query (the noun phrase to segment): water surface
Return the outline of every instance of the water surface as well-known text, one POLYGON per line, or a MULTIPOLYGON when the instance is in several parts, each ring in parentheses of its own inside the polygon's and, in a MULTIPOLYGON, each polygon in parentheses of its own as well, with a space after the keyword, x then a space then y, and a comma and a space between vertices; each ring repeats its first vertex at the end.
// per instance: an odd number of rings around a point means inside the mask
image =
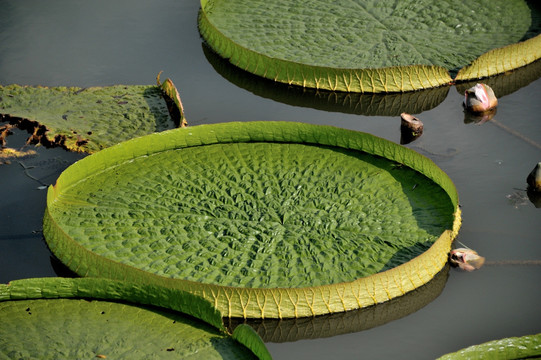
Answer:
MULTIPOLYGON (((310 340, 267 344, 275 359, 335 359, 358 358, 394 359, 401 358, 430 359, 466 346, 508 336, 517 336, 541 332, 541 265, 510 265, 508 261, 541 261, 541 211, 525 197, 526 176, 541 159, 541 84, 539 66, 534 64, 520 87, 502 93, 495 120, 480 124, 466 122, 461 104, 463 95, 454 87, 441 91, 434 97, 416 93, 416 99, 393 96, 362 98, 373 106, 386 101, 396 104, 395 111, 411 106, 412 101, 426 105, 413 111, 425 124, 424 134, 408 146, 432 158, 453 180, 458 190, 463 213, 463 224, 458 240, 486 256, 488 264, 477 272, 465 273, 451 268, 441 293, 419 310, 397 320, 362 331, 310 340)), ((59 1, 0 1, 0 84, 59 86, 100 86, 116 84, 153 84, 157 73, 162 69, 180 90, 188 121, 192 125, 230 121, 279 120, 324 124, 367 132, 400 143, 400 118, 395 114, 379 115, 360 106, 361 98, 292 90, 246 75, 234 78, 210 62, 197 30, 198 1, 59 1)), ((2 190, 0 226, 0 282, 30 277, 65 275, 64 270, 53 261, 40 233, 46 193, 40 186, 52 183, 63 169, 82 156, 57 149, 47 150, 38 148, 39 156, 20 162, 0 166, 0 183, 2 190)), ((23 146, 26 135, 19 131, 7 139, 11 147, 23 146)))

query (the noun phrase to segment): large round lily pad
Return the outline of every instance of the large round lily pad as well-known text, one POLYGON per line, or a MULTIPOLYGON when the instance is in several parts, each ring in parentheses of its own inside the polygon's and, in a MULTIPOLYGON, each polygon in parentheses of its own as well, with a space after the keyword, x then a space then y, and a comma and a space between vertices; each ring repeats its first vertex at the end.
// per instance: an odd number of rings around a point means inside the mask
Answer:
POLYGON ((525 65, 541 57, 541 35, 515 46, 518 42, 535 35, 529 32, 532 17, 527 2, 520 0, 442 1, 437 2, 412 0, 398 2, 374 0, 292 2, 288 1, 202 0, 199 25, 202 36, 215 51, 235 65, 249 72, 277 81, 306 87, 353 92, 397 92, 429 88, 451 83, 451 74, 475 61, 473 67, 460 73, 457 79, 464 80, 493 75, 525 65), (495 49, 502 49, 499 53, 484 55, 495 49))
POLYGON ((155 134, 126 142, 83 159, 66 170, 49 190, 44 225, 44 233, 51 250, 72 269, 82 276, 101 276, 162 284, 194 292, 208 299, 226 315, 246 317, 294 317, 336 312, 367 306, 399 296, 429 281, 445 264, 452 239, 459 227, 458 196, 450 179, 429 159, 393 143, 367 134, 330 127, 295 123, 262 122, 217 124, 155 134))
POLYGON ((0 285, 0 359, 80 359, 103 358, 158 359, 196 358, 201 359, 255 359, 257 354, 263 360, 271 357, 259 337, 246 326, 230 335, 225 331, 220 314, 207 301, 191 294, 176 290, 165 289, 155 286, 142 286, 104 279, 80 279, 45 278, 20 280, 0 285))

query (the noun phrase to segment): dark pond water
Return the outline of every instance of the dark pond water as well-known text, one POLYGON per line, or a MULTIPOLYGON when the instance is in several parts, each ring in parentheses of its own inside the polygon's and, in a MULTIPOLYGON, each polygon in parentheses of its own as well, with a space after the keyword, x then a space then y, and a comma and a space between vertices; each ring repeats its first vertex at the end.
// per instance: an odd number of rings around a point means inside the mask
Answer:
MULTIPOLYGON (((400 358, 431 359, 460 348, 494 339, 541 332, 541 208, 536 208, 526 195, 526 177, 541 157, 541 66, 539 62, 522 70, 494 79, 500 106, 493 120, 480 124, 465 118, 461 105, 463 89, 453 87, 408 95, 376 96, 348 96, 289 89, 239 72, 225 65, 203 46, 197 30, 198 1, 38 1, 0 1, 0 84, 95 86, 118 84, 154 84, 156 74, 161 70, 172 79, 180 90, 190 125, 231 121, 280 120, 332 125, 371 133, 400 143, 399 112, 404 111, 416 114, 425 124, 424 134, 408 146, 432 158, 454 181, 459 193, 463 214, 463 224, 458 240, 486 256, 487 264, 477 272, 468 273, 449 268, 428 286, 403 299, 365 311, 313 322, 301 321, 258 325, 265 333, 271 353, 277 359, 347 359, 351 358, 396 359, 400 358)), ((40 149, 36 157, 0 167, 0 282, 29 277, 65 275, 64 269, 53 261, 41 235, 41 219, 44 209, 46 192, 38 187, 53 182, 62 170, 82 156, 57 149, 40 149)), ((22 146, 27 135, 20 131, 8 138, 10 147, 22 146)))

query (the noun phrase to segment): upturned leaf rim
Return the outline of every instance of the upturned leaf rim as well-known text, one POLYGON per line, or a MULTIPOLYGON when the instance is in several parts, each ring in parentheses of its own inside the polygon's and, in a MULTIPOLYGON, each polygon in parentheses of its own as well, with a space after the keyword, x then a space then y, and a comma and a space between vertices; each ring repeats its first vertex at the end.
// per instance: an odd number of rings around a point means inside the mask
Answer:
POLYGON ((431 160, 414 151, 387 140, 365 133, 328 126, 289 122, 230 122, 171 130, 136 138, 111 147, 78 161, 63 172, 54 186, 49 187, 47 197, 47 208, 44 215, 44 236, 51 251, 72 270, 81 276, 102 277, 183 290, 208 299, 225 317, 260 318, 293 318, 320 315, 357 309, 383 302, 402 295, 428 282, 446 265, 452 242, 458 232, 461 222, 457 191, 450 178, 431 160), (63 231, 48 209, 63 191, 81 180, 86 176, 135 158, 173 149, 201 146, 219 143, 257 142, 300 143, 336 147, 361 151, 388 159, 407 166, 426 176, 443 189, 448 195, 454 210, 454 221, 451 229, 445 230, 426 252, 399 266, 379 273, 352 281, 320 286, 293 288, 247 288, 223 286, 163 277, 102 257, 85 248, 63 231))

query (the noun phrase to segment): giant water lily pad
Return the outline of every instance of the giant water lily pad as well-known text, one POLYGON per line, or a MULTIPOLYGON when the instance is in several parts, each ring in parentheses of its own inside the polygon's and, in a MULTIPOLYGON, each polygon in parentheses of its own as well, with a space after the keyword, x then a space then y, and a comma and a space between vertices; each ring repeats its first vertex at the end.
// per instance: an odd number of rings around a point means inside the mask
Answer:
POLYGON ((119 358, 142 359, 196 358, 213 359, 269 359, 270 355, 261 340, 250 328, 244 327, 230 335, 225 330, 220 313, 202 298, 181 291, 161 288, 157 286, 142 286, 110 280, 89 278, 81 279, 43 278, 14 281, 6 285, 0 283, 0 358, 49 359, 119 358))
POLYGON ((450 73, 472 64, 458 74, 457 79, 464 80, 488 76, 523 66, 541 57, 541 36, 534 37, 519 44, 515 43, 533 35, 529 31, 532 18, 528 4, 524 0, 444 1, 437 2, 412 0, 399 2, 373 0, 296 2, 286 1, 202 0, 199 25, 202 36, 215 51, 235 65, 249 72, 280 82, 314 88, 353 92, 397 92, 429 88, 447 84, 452 81, 450 73))
POLYGON ((83 276, 100 276, 163 284, 196 293, 208 299, 228 317, 299 317, 349 310, 389 300, 428 282, 445 265, 452 240, 459 227, 458 195, 451 181, 433 162, 413 151, 372 135, 325 126, 280 122, 255 122, 208 125, 150 135, 117 145, 79 161, 66 170, 49 190, 43 231, 51 250, 74 271, 83 276))
POLYGON ((0 86, 0 120, 7 120, 34 133, 30 141, 41 142, 47 145, 59 145, 71 150, 90 153, 131 138, 184 125, 184 116, 178 93, 170 79, 166 79, 160 87, 158 75, 158 85, 120 85, 84 88, 74 87, 39 87, 14 85, 0 86))

